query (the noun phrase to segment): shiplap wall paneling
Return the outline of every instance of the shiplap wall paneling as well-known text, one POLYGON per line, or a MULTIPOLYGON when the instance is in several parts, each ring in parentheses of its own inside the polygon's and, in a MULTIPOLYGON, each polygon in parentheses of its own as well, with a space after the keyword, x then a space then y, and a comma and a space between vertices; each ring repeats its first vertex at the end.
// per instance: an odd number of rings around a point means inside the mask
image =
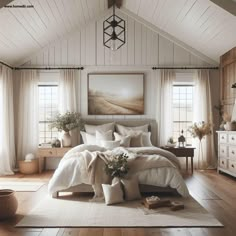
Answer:
POLYGON ((44 48, 27 60, 32 64, 30 65, 60 65, 64 66, 69 65, 96 66, 134 66, 154 66, 186 66, 190 65, 195 66, 204 65, 208 65, 206 62, 194 54, 155 32, 145 25, 137 21, 123 13, 119 11, 119 15, 126 21, 126 43, 118 50, 114 52, 103 46, 103 21, 110 16, 110 13, 94 22, 91 22, 81 29, 76 31, 44 48), (44 54, 42 60, 42 50, 44 54))

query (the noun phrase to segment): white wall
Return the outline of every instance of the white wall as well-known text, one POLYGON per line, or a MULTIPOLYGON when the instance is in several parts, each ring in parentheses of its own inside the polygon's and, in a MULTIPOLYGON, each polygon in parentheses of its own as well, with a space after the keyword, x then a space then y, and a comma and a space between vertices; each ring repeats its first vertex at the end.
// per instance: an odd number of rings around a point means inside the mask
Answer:
POLYGON ((103 46, 103 22, 109 15, 89 24, 88 24, 86 28, 74 32, 44 48, 29 58, 27 58, 21 63, 26 65, 49 66, 65 65, 99 66, 108 66, 112 65, 133 66, 133 65, 140 66, 153 65, 158 66, 187 66, 191 65, 195 66, 204 65, 208 65, 208 63, 194 54, 190 51, 185 49, 177 44, 171 41, 152 30, 147 26, 120 12, 119 16, 126 20, 127 34, 126 44, 114 53, 103 46))

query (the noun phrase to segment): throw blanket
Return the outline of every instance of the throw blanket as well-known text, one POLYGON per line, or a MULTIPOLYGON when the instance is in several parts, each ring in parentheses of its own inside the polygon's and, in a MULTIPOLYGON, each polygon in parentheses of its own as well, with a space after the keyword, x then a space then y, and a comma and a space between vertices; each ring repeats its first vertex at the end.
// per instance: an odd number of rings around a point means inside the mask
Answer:
POLYGON ((179 166, 178 159, 171 153, 155 147, 131 148, 124 149, 120 147, 110 151, 107 150, 98 146, 84 145, 79 145, 68 152, 63 158, 49 183, 49 192, 52 193, 83 183, 92 185, 96 196, 101 196, 102 194, 101 183, 110 183, 111 181, 110 177, 104 172, 105 163, 113 157, 111 156, 123 153, 125 153, 129 156, 128 161, 129 170, 128 175, 137 175, 140 179, 142 184, 147 184, 159 186, 170 186, 177 189, 182 196, 188 195, 188 190, 178 170, 179 166))

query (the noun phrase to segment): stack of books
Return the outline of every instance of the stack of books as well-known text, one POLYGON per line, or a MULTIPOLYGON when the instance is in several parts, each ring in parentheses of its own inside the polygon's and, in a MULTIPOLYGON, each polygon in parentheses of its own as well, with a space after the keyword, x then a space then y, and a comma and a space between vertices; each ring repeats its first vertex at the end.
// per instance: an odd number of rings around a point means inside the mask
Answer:
POLYGON ((184 209, 184 204, 181 202, 173 201, 167 200, 169 199, 164 199, 162 200, 156 196, 152 196, 144 199, 142 203, 146 208, 150 209, 154 209, 162 207, 171 207, 169 208, 173 211, 184 209))

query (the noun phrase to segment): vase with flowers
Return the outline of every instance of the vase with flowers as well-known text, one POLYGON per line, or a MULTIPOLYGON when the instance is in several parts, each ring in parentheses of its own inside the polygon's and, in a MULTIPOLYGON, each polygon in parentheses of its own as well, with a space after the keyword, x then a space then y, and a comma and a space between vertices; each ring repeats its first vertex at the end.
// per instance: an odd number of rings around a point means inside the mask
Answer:
POLYGON ((57 131, 64 131, 64 133, 62 137, 62 146, 65 147, 70 147, 72 143, 71 138, 70 131, 76 128, 82 128, 83 124, 83 121, 81 117, 80 113, 74 112, 67 112, 63 114, 58 113, 51 121, 50 129, 55 128, 59 130, 57 131))
POLYGON ((110 159, 105 165, 105 170, 106 174, 111 176, 113 178, 117 177, 120 178, 124 177, 128 172, 129 168, 127 158, 128 160, 128 155, 124 153, 120 153, 122 154, 114 155, 110 158, 110 159))
POLYGON ((199 142, 199 151, 198 156, 199 154, 199 160, 203 160, 203 155, 202 142, 201 142, 204 137, 212 134, 212 129, 213 125, 209 122, 209 123, 202 121, 203 122, 195 123, 191 126, 190 126, 188 130, 193 138, 198 138, 199 142))

